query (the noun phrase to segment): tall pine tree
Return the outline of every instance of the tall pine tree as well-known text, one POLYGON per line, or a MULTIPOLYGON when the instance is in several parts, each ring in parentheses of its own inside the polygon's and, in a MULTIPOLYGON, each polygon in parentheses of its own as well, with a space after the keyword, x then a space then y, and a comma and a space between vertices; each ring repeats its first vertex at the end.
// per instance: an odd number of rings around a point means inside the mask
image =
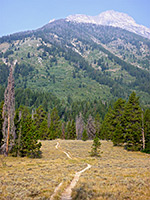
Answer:
POLYGON ((15 121, 16 127, 17 137, 15 141, 15 145, 13 149, 12 154, 15 156, 20 156, 22 157, 27 156, 32 158, 36 158, 41 156, 41 150, 40 152, 41 143, 37 141, 37 133, 36 128, 33 122, 32 117, 27 108, 23 107, 21 107, 16 114, 15 121))
POLYGON ((142 146, 142 111, 139 104, 139 97, 136 97, 136 93, 134 92, 132 92, 127 103, 125 107, 125 109, 123 117, 123 125, 125 137, 125 141, 127 150, 141 150, 142 146))
POLYGON ((109 107, 109 109, 107 113, 104 118, 104 120, 101 127, 100 139, 102 139, 111 140, 113 136, 113 120, 114 116, 113 115, 113 111, 111 107, 109 107))
POLYGON ((38 139, 44 139, 48 138, 49 133, 48 122, 46 117, 46 113, 43 108, 44 107, 40 106, 36 109, 34 116, 33 117, 34 121, 34 125, 35 125, 38 137, 38 139))
POLYGON ((120 98, 115 102, 113 110, 113 116, 112 129, 113 133, 112 133, 113 135, 112 140, 114 145, 116 146, 124 143, 124 134, 123 123, 122 119, 124 112, 125 104, 125 100, 124 100, 120 98))
POLYGON ((145 141, 145 148, 144 152, 149 153, 150 153, 150 109, 148 109, 145 111, 144 118, 144 127, 145 141))
POLYGON ((58 110, 55 108, 54 108, 51 113, 50 118, 50 126, 49 131, 50 129, 49 138, 49 139, 53 139, 60 138, 61 136, 61 125, 60 118, 58 114, 58 110))

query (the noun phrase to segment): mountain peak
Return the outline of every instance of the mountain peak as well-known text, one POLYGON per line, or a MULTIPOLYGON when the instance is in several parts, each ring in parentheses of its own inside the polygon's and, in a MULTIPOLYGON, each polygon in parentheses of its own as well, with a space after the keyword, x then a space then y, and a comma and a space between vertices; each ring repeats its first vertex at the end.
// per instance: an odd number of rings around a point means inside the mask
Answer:
POLYGON ((142 25, 137 24, 133 18, 127 14, 126 13, 118 12, 113 10, 110 10, 103 12, 96 16, 90 16, 81 14, 71 15, 66 18, 67 21, 73 21, 79 23, 91 23, 99 25, 105 25, 110 26, 119 27, 123 29, 125 29, 131 32, 133 32, 142 36, 146 37, 150 39, 150 29, 142 25))

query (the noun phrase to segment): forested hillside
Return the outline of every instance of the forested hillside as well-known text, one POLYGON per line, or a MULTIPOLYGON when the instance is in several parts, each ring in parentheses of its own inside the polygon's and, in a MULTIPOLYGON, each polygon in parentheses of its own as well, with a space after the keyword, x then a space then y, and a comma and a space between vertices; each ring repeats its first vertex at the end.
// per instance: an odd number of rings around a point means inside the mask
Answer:
MULTIPOLYGON (((36 157, 40 156, 40 150, 41 144, 37 142, 40 139, 54 139, 58 138, 67 139, 81 139, 85 140, 97 137, 113 141, 114 145, 122 145, 129 150, 141 150, 149 152, 149 126, 150 86, 150 40, 137 35, 122 29, 106 26, 68 22, 65 20, 58 20, 44 26, 37 30, 18 33, 0 38, 0 91, 1 113, 0 115, 1 139, 2 148, 9 144, 5 133, 10 132, 11 143, 10 150, 15 156, 26 156, 36 157), (33 133, 32 138, 35 142, 33 146, 28 145, 33 133), (10 130, 6 130, 10 125, 10 130), (26 146, 21 145, 26 143, 26 146), (140 97, 139 100, 136 95, 140 97)), ((7 147, 7 155, 9 150, 7 147)))
POLYGON ((150 41, 147 39, 122 29, 106 26, 68 22, 64 20, 58 20, 48 24, 41 28, 34 31, 30 31, 18 33, 0 38, 0 58, 1 56, 0 69, 2 78, 1 81, 1 85, 6 86, 8 71, 6 64, 9 66, 12 62, 16 61, 16 65, 14 73, 15 79, 15 88, 19 88, 24 89, 29 88, 33 91, 51 92, 54 95, 59 99, 62 99, 66 102, 71 97, 73 101, 84 100, 93 101, 100 98, 104 103, 120 97, 127 99, 132 91, 135 91, 141 97, 140 100, 143 105, 149 106, 150 102, 149 84, 150 78, 150 65, 149 61, 150 53, 150 41))

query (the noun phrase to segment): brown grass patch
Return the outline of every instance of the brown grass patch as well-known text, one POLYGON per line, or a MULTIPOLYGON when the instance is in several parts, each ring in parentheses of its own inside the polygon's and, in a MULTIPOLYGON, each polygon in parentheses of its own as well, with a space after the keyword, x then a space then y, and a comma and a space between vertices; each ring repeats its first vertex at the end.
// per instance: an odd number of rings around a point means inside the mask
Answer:
POLYGON ((73 199, 94 199, 92 200, 101 199, 140 199, 148 200, 150 195, 150 156, 139 152, 127 152, 121 147, 113 147, 111 142, 102 141, 102 148, 103 153, 100 158, 96 158, 90 157, 88 152, 91 150, 92 141, 82 142, 84 141, 59 140, 60 146, 60 150, 55 149, 55 146, 58 140, 53 141, 42 141, 42 146, 43 156, 41 159, 19 158, 8 157, 4 158, 0 154, 0 199, 4 200, 8 199, 15 200, 28 200, 33 199, 37 200, 44 199, 42 200, 49 199, 58 185, 63 181, 63 183, 55 199, 59 199, 62 193, 72 180, 76 172, 81 170, 86 167, 88 163, 92 165, 90 169, 84 172, 81 176, 76 186, 73 191, 73 199), (68 159, 66 155, 61 150, 64 150, 70 153, 73 160, 68 159))

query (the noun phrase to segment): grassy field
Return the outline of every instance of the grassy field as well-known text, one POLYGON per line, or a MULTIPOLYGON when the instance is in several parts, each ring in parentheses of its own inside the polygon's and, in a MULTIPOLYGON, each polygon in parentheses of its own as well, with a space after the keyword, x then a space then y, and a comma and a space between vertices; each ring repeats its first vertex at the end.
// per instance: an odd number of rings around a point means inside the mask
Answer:
POLYGON ((52 141, 42 141, 42 147, 43 155, 41 159, 17 158, 9 157, 5 158, 0 154, 0 200, 32 200, 30 199, 38 200, 44 200, 49 199, 58 185, 63 182, 54 199, 61 199, 61 195, 73 178, 76 172, 81 170, 86 167, 88 162, 92 167, 83 173, 80 178, 72 193, 72 198, 77 200, 82 199, 86 200, 90 199, 95 200, 103 199, 118 200, 124 199, 139 200, 146 200, 150 199, 150 155, 145 154, 138 152, 127 152, 121 147, 113 147, 112 142, 101 141, 102 144, 101 149, 102 152, 101 157, 96 158, 94 157, 90 157, 89 152, 91 149, 92 141, 82 142, 84 141, 60 140, 56 140, 52 141), (68 158, 62 151, 70 152, 72 160, 68 158), (59 149, 55 148, 57 141, 61 144, 59 149))

